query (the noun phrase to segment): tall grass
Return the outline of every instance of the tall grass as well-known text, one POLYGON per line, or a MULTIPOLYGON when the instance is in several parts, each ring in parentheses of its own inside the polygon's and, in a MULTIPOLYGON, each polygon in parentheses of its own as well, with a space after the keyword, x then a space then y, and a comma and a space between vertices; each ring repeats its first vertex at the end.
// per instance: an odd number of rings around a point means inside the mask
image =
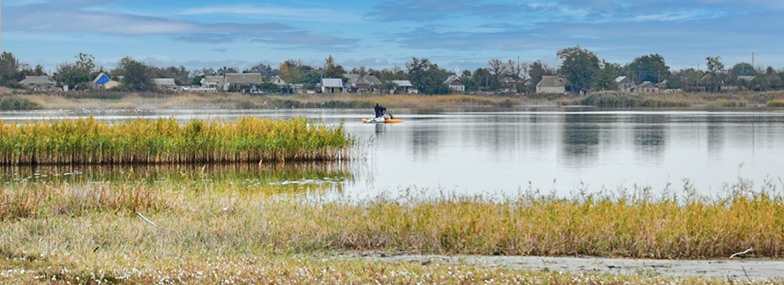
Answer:
POLYGON ((685 100, 679 99, 649 98, 638 96, 610 93, 595 93, 583 99, 579 99, 574 103, 604 108, 635 108, 639 107, 646 108, 686 107, 690 106, 689 102, 685 100))
POLYGON ((40 105, 29 100, 29 99, 19 96, 4 96, 0 98, 0 110, 34 110, 41 109, 40 105))
POLYGON ((784 107, 784 99, 775 99, 768 101, 766 105, 769 107, 773 107, 778 108, 784 107))
POLYGON ((0 122, 0 165, 46 164, 141 164, 219 162, 300 161, 340 160, 346 158, 352 141, 344 132, 342 126, 331 128, 321 124, 309 124, 305 118, 296 118, 288 121, 268 120, 246 117, 234 122, 196 120, 183 125, 173 119, 141 120, 128 121, 111 124, 97 121, 91 117, 86 119, 49 121, 29 124, 12 124, 0 122))
MULTIPOLYGON (((7 192, 2 212, 7 221, 31 216, 35 219, 0 223, 8 232, 0 232, 0 243, 25 244, 29 236, 21 229, 38 227, 52 222, 47 214, 72 212, 76 209, 91 209, 100 213, 128 213, 128 209, 146 209, 150 218, 167 231, 165 236, 150 236, 152 245, 142 243, 138 251, 152 250, 147 246, 156 246, 159 254, 176 256, 181 253, 217 250, 225 254, 261 251, 288 254, 341 250, 384 250, 435 254, 536 255, 550 256, 577 255, 675 259, 720 258, 751 247, 757 256, 777 258, 784 256, 784 195, 767 192, 748 192, 740 186, 730 196, 708 199, 689 195, 654 198, 644 192, 622 195, 615 198, 586 195, 570 199, 530 195, 494 201, 478 198, 443 197, 430 199, 392 200, 380 198, 363 202, 326 200, 322 201, 290 195, 279 197, 276 185, 267 185, 257 191, 238 191, 242 187, 222 185, 191 191, 184 187, 149 187, 141 185, 123 192, 113 188, 116 193, 145 193, 145 199, 132 199, 133 195, 88 194, 89 202, 71 202, 85 195, 74 195, 71 190, 44 189, 45 195, 37 191, 7 192), (16 205, 34 205, 18 210, 16 205)), ((38 233, 32 239, 46 241, 46 248, 85 247, 79 240, 80 236, 107 235, 106 229, 94 229, 86 232, 78 225, 84 221, 66 217, 59 218, 56 234, 38 233)), ((102 218, 102 225, 112 230, 110 238, 101 238, 107 248, 125 251, 133 236, 127 236, 137 217, 102 218)))
MULTIPOLYGON (((96 279, 113 282, 219 282, 231 276, 263 280, 288 280, 297 276, 305 282, 338 282, 342 280, 404 282, 410 279, 381 278, 377 270, 402 270, 409 267, 389 266, 296 256, 317 256, 334 252, 362 250, 446 254, 511 255, 581 255, 650 258, 725 258, 735 252, 753 247, 756 257, 784 257, 784 198, 777 186, 765 185, 761 191, 752 191, 746 183, 729 187, 726 195, 709 198, 697 196, 689 185, 682 194, 653 197, 647 189, 613 196, 581 195, 565 198, 526 193, 520 196, 493 200, 445 195, 436 198, 372 199, 366 201, 318 200, 311 196, 279 195, 281 186, 267 184, 264 191, 244 191, 236 185, 217 184, 195 191, 186 185, 174 183, 168 186, 74 185, 23 184, 1 187, 0 197, 0 268, 21 268, 34 273, 0 271, 0 282, 20 279, 79 282, 96 279), (158 226, 151 226, 135 215, 138 210, 158 226), (261 256, 284 256, 274 261, 261 256)), ((434 272, 417 265, 418 277, 436 282, 481 282, 481 279, 464 278, 430 279, 425 274, 451 275, 442 268, 434 272)), ((572 282, 546 274, 544 279, 520 279, 524 282, 572 282)), ((604 278, 570 279, 601 282, 604 278)), ((641 279, 622 279, 635 284, 641 279)), ((476 272, 487 272, 483 269, 470 269, 476 272)))

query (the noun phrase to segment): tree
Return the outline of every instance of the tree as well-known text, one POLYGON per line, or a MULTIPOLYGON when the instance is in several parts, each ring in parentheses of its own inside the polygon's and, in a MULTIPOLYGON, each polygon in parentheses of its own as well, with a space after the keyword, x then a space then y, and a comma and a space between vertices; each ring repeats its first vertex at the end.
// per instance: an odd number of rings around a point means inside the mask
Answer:
POLYGON ((722 71, 724 70, 724 65, 720 62, 721 56, 717 56, 715 57, 706 57, 708 71, 708 75, 704 77, 705 84, 708 91, 716 92, 720 91, 723 79, 722 71))
POLYGON ((297 62, 293 60, 287 60, 280 65, 279 69, 279 73, 282 79, 289 83, 301 83, 304 75, 301 71, 297 62))
POLYGON ((658 53, 635 58, 633 62, 628 65, 629 74, 636 83, 647 81, 654 83, 659 83, 668 78, 670 74, 670 67, 666 65, 664 58, 658 53))
POLYGON ((730 74, 732 78, 735 78, 739 76, 752 76, 757 75, 757 73, 755 69, 752 65, 748 63, 742 62, 743 63, 738 63, 731 68, 730 70, 730 74))
POLYGON ((476 86, 477 90, 485 90, 483 91, 492 90, 498 90, 498 81, 494 77, 492 73, 489 69, 479 68, 474 71, 472 76, 472 80, 476 86))
POLYGON ((45 73, 43 66, 39 64, 34 67, 35 68, 30 68, 30 67, 26 65, 21 69, 20 73, 26 76, 41 76, 46 75, 46 71, 45 73))
POLYGON ((435 64, 430 62, 427 58, 419 59, 415 57, 408 63, 406 65, 412 85, 422 93, 427 94, 450 94, 450 89, 443 82, 447 76, 447 72, 441 69, 435 64))
POLYGON ((262 76, 266 77, 270 77, 278 75, 278 70, 275 69, 271 66, 261 63, 259 64, 254 66, 250 68, 243 71, 243 73, 258 73, 262 74, 262 76))
POLYGON ((537 61, 532 63, 528 71, 529 80, 530 86, 528 87, 530 91, 535 91, 535 87, 541 80, 543 76, 548 75, 554 75, 555 71, 545 65, 540 62, 542 61, 537 61))
POLYGON ((113 74, 123 76, 121 83, 123 89, 131 91, 148 91, 153 89, 154 85, 152 81, 152 76, 153 72, 151 68, 142 63, 137 61, 130 57, 124 57, 119 63, 113 74))
POLYGON ((21 77, 22 75, 19 71, 19 64, 18 60, 14 57, 12 53, 4 52, 0 56, 0 85, 5 86, 13 86, 22 79, 21 77))
POLYGON ((177 85, 187 85, 191 83, 191 80, 189 80, 189 76, 190 72, 183 66, 176 67, 172 66, 171 67, 161 68, 150 67, 155 71, 151 76, 154 78, 170 78, 174 79, 177 85))
POLYGON ((72 63, 68 63, 66 62, 58 64, 57 70, 53 78, 62 85, 67 86, 71 89, 75 90, 88 89, 92 81, 98 74, 94 60, 94 58, 91 54, 80 53, 75 57, 76 61, 72 63))
POLYGON ((618 84, 615 80, 617 72, 620 67, 616 64, 612 64, 602 60, 602 67, 596 75, 594 83, 593 88, 597 90, 618 90, 618 84))
POLYGON ((324 78, 341 78, 345 80, 347 79, 342 76, 346 73, 342 66, 335 63, 333 58, 331 55, 325 60, 324 71, 324 78))
POLYGON ((593 52, 577 47, 568 48, 558 51, 557 55, 563 62, 558 72, 560 76, 564 77, 568 81, 567 88, 575 92, 586 93, 593 84, 594 78, 599 70, 599 59, 593 52))

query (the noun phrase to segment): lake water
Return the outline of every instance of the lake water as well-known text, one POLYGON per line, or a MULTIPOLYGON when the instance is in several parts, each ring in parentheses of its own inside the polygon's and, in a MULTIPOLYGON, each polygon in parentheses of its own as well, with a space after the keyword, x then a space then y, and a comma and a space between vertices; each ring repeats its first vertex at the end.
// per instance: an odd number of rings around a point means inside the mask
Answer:
POLYGON ((742 178, 759 185, 769 180, 781 185, 780 179, 784 174, 784 112, 625 112, 584 111, 466 112, 432 112, 421 114, 398 114, 405 122, 401 124, 363 124, 360 119, 368 116, 371 110, 300 110, 266 111, 197 110, 165 111, 39 112, 0 112, 0 119, 8 121, 71 118, 92 114, 98 119, 117 120, 140 118, 175 117, 182 120, 217 118, 230 120, 245 116, 284 118, 302 116, 336 126, 343 121, 346 131, 359 141, 359 156, 347 168, 351 178, 332 181, 343 195, 354 197, 393 196, 406 192, 419 193, 455 193, 461 195, 515 195, 527 189, 538 189, 542 192, 566 195, 582 190, 593 192, 648 186, 655 192, 668 189, 678 192, 687 178, 700 194, 711 194, 742 178))

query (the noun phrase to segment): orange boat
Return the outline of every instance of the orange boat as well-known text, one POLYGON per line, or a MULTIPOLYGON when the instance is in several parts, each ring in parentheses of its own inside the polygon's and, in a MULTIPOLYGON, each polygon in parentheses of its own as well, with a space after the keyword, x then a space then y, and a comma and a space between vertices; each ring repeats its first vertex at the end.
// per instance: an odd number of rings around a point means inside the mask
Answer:
POLYGON ((361 120, 365 123, 402 123, 403 121, 402 119, 384 118, 376 118, 372 119, 363 119, 361 120))

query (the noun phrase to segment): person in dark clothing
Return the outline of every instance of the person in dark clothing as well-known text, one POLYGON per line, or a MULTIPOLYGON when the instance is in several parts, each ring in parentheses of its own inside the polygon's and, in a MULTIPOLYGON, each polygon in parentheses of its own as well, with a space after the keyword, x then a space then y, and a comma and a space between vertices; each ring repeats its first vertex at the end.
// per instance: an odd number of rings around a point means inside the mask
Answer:
POLYGON ((375 113, 375 117, 378 118, 383 116, 385 111, 386 111, 386 108, 382 106, 377 103, 374 108, 375 113))

